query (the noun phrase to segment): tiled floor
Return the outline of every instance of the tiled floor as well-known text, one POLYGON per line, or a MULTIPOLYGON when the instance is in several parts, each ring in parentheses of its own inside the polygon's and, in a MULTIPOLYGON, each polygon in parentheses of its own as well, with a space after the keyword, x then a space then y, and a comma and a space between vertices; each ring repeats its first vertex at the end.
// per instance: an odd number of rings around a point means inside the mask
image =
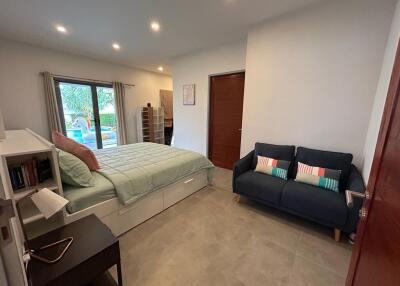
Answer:
POLYGON ((351 253, 351 248, 344 239, 341 243, 336 243, 332 237, 332 231, 303 220, 246 200, 239 203, 234 202, 231 187, 232 171, 217 168, 212 186, 205 188, 130 231, 120 238, 124 285, 204 285, 293 285, 297 286, 308 285, 327 286, 344 284, 351 253))

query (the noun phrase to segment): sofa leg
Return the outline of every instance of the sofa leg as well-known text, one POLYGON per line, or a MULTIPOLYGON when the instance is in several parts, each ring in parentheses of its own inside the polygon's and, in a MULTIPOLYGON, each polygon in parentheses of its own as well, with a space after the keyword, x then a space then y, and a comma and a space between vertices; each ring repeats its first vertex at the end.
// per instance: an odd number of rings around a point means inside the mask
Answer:
POLYGON ((336 228, 334 230, 334 237, 336 242, 339 242, 341 238, 341 230, 336 228))
POLYGON ((236 203, 240 203, 240 196, 238 193, 234 198, 234 200, 236 203))

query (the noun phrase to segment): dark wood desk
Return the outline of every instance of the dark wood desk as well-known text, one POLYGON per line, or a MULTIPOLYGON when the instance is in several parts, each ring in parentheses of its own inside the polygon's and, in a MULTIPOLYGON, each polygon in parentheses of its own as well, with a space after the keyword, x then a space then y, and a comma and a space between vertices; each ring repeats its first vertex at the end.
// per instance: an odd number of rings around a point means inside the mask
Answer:
MULTIPOLYGON (((54 285, 61 286, 65 285, 72 286, 87 285, 98 277, 114 265, 117 265, 118 279, 118 284, 122 286, 122 278, 120 256, 119 241, 95 215, 91 215, 86 217, 29 241, 29 245, 31 249, 38 249, 42 246, 67 237, 71 236, 75 239, 72 244, 61 260, 53 264, 46 264, 40 261, 33 259, 29 262, 28 271, 29 278, 33 286, 47 286, 54 285)), ((63 245, 47 249, 37 254, 50 258, 54 258, 58 256, 61 251, 63 245)))

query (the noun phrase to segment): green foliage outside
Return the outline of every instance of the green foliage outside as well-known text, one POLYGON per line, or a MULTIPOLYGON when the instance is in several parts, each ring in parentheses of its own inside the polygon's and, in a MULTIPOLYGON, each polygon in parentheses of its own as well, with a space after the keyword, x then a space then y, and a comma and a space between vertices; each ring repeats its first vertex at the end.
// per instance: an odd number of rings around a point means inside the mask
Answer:
MULTIPOLYGON (((92 104, 91 89, 89 86, 85 86, 76 84, 64 84, 60 83, 60 91, 62 96, 63 106, 70 111, 74 113, 83 113, 84 117, 92 118, 93 108, 92 104)), ((100 111, 110 104, 114 104, 113 90, 109 88, 97 87, 98 102, 98 106, 100 111)))
MULTIPOLYGON (((104 114, 100 114, 100 123, 102 127, 115 127, 116 125, 116 119, 115 114, 111 113, 102 113, 104 114)), ((94 120, 91 120, 91 126, 94 126, 94 120)))
POLYGON ((100 114, 100 120, 101 126, 107 126, 112 127, 116 126, 116 118, 114 113, 103 113, 105 114, 100 114))

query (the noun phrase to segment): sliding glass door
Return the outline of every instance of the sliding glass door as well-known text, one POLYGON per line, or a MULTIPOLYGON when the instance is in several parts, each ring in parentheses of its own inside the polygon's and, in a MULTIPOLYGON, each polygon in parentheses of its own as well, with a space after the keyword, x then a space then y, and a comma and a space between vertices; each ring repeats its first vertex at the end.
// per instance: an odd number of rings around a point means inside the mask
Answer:
POLYGON ((63 128, 64 135, 92 149, 99 149, 117 146, 117 134, 115 110, 114 91, 111 85, 102 84, 63 79, 56 79, 55 84, 58 103, 60 116, 63 128))

